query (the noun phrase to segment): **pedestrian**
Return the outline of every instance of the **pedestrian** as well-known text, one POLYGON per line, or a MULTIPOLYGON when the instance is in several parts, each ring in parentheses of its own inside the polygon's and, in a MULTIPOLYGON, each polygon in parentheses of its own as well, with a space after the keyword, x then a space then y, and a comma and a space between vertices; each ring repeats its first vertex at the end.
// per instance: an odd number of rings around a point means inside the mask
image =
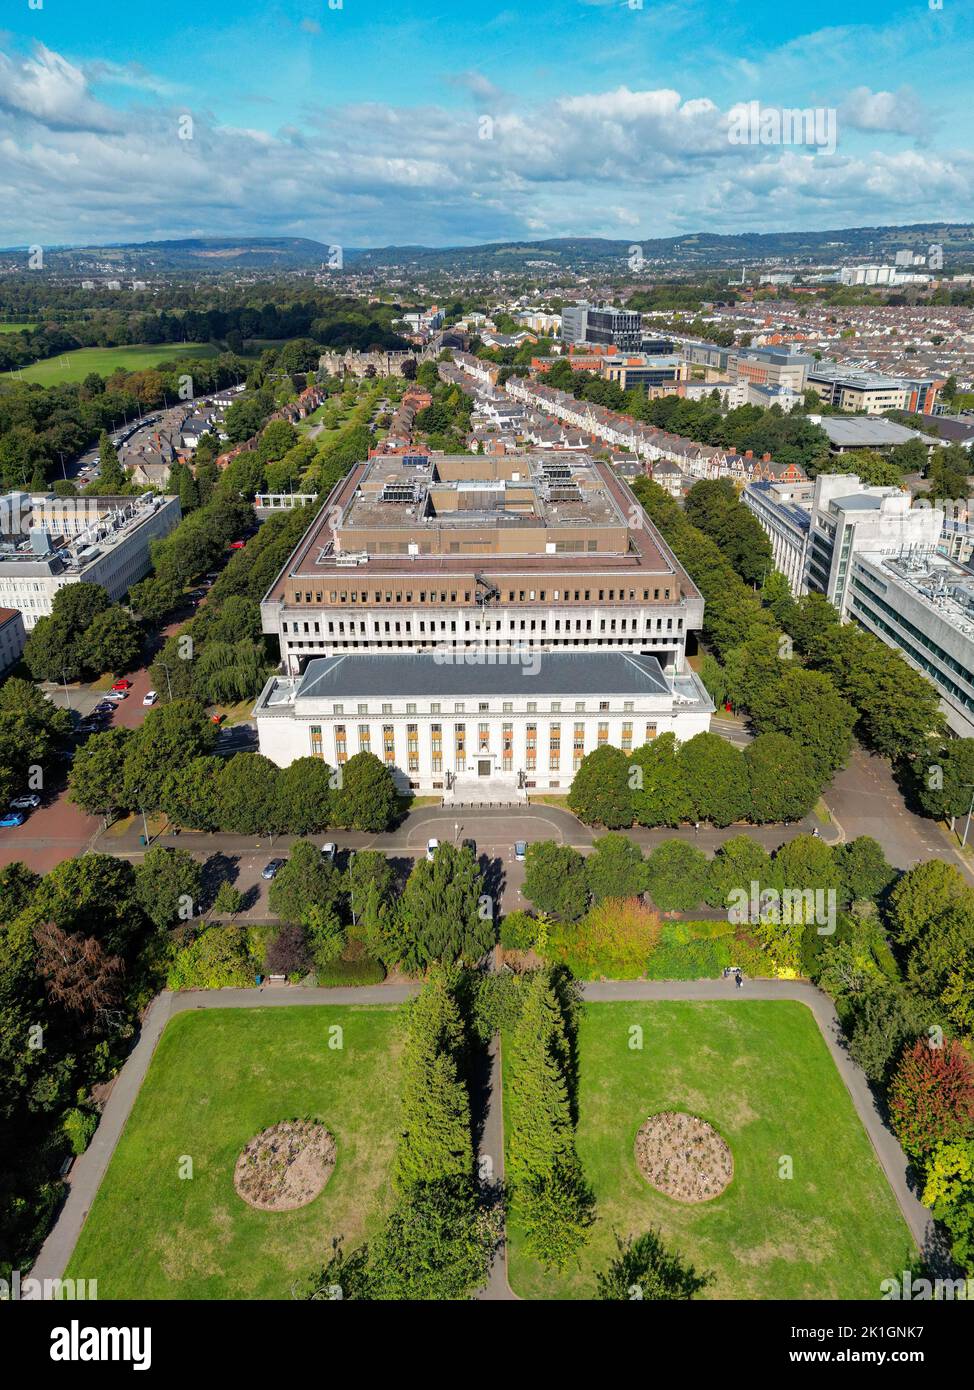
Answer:
POLYGON ((739 969, 736 973, 736 986, 738 989, 742 988, 743 982, 743 978, 742 973, 739 969))
POLYGON ((699 835, 700 824, 698 820, 695 824, 695 835, 699 835))
POLYGON ((813 828, 813 837, 818 839, 819 835, 819 831, 817 826, 813 828))

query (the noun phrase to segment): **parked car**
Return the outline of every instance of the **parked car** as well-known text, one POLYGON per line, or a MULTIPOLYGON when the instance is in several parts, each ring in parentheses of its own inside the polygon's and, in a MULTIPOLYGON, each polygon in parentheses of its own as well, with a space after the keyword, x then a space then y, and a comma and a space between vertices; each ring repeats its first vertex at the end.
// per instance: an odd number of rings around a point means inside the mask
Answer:
POLYGON ((158 701, 158 693, 153 690, 149 690, 143 698, 143 706, 152 706, 158 701))
POLYGON ((41 805, 41 798, 36 792, 13 798, 9 804, 11 810, 30 810, 35 809, 41 805))
POLYGON ((0 828, 10 828, 19 826, 24 823, 25 817, 21 812, 9 812, 0 819, 0 828))
POLYGON ((111 688, 112 690, 117 692, 130 690, 132 687, 132 682, 126 678, 120 678, 114 682, 111 688))
POLYGON ((432 862, 434 858, 436 850, 439 848, 439 840, 435 838, 430 838, 427 843, 426 852, 426 857, 428 861, 432 862))
POLYGON ((236 540, 228 544, 230 550, 238 550, 244 548, 246 542, 242 540, 236 540))
POLYGON ((114 704, 120 703, 128 698, 128 692, 124 690, 111 690, 106 696, 106 700, 110 701, 114 704))
POLYGON ((515 860, 519 862, 524 862, 526 854, 527 843, 522 840, 515 842, 514 849, 515 860))
POLYGON ((279 858, 270 860, 262 871, 261 877, 266 880, 272 880, 287 860, 279 858))
POLYGON ((99 714, 110 714, 114 709, 114 705, 112 701, 108 699, 103 699, 97 703, 92 713, 99 714))
POLYGON ((321 846, 321 856, 329 863, 334 863, 337 850, 336 844, 332 842, 327 842, 321 846))

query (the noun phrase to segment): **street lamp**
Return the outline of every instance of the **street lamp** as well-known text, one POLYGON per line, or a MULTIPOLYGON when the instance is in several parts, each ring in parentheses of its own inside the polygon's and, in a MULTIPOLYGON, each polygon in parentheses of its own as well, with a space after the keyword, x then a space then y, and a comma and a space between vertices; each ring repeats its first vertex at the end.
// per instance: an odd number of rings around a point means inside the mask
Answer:
POLYGON ((169 665, 157 657, 156 660, 156 664, 160 665, 164 670, 166 675, 167 687, 169 701, 172 702, 171 682, 169 673, 170 669, 169 665))
POLYGON ((961 784, 965 787, 972 787, 972 796, 967 815, 965 829, 963 837, 961 841, 961 848, 965 848, 967 838, 970 828, 972 813, 974 813, 974 784, 961 784))
POLYGON ((350 850, 348 861, 348 871, 350 890, 350 901, 353 927, 356 927, 356 917, 354 905, 354 886, 352 878, 352 866, 355 856, 355 850, 350 850))
POLYGON ((146 817, 144 807, 142 804, 141 789, 134 789, 139 802, 139 808, 143 821, 143 843, 147 848, 149 843, 149 835, 146 817))
POLYGON ((61 666, 62 682, 64 687, 66 699, 66 708, 71 709, 70 697, 68 689, 68 685, 66 679, 66 669, 63 665, 61 666))

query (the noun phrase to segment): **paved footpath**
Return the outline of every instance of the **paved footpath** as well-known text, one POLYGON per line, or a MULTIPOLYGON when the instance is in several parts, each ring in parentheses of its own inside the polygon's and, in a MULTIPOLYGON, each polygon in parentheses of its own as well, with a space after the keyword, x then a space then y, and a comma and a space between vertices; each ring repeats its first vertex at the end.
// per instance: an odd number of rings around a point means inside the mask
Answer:
MULTIPOLYGON (((169 1019, 177 1013, 200 1008, 231 1008, 397 1004, 418 993, 419 984, 409 982, 366 987, 233 989, 179 993, 163 992, 154 999, 142 1022, 139 1038, 116 1080, 89 1148, 76 1162, 69 1178, 67 1197, 30 1273, 33 1279, 61 1279, 143 1081, 157 1043, 169 1019)), ((944 1261, 930 1213, 918 1200, 909 1183, 907 1158, 885 1124, 864 1074, 845 1051, 838 1019, 830 998, 810 984, 794 981, 748 980, 740 991, 730 980, 691 981, 612 981, 587 983, 582 987, 585 1000, 604 1002, 651 1001, 656 1000, 741 1002, 760 1000, 795 1000, 810 1008, 917 1245, 936 1270, 944 1261)), ((503 1127, 499 1040, 492 1042, 477 1157, 491 1159, 493 1182, 503 1181, 503 1127)), ((506 1248, 502 1245, 481 1298, 492 1301, 515 1298, 507 1282, 506 1248)))

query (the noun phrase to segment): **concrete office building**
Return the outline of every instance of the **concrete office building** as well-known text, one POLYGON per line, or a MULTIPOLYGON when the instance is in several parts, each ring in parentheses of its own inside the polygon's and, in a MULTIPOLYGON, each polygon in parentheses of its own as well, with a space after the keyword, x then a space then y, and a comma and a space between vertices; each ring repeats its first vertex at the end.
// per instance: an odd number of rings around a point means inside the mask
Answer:
POLYGON ((365 747, 390 763, 401 785, 467 800, 516 800, 534 788, 567 787, 583 754, 605 742, 635 747, 668 728, 684 739, 708 727, 713 704, 685 660, 687 634, 702 625, 703 598, 611 467, 581 454, 434 456, 422 467, 405 467, 399 458, 375 458, 358 466, 335 490, 261 603, 264 631, 278 636, 284 675, 268 682, 255 710, 262 752, 281 765, 311 753, 337 765, 365 747))
POLYGON ((85 581, 103 586, 112 602, 122 599, 132 585, 148 573, 150 566, 149 544, 173 531, 181 516, 179 498, 148 495, 136 497, 58 498, 51 494, 8 494, 0 499, 0 524, 4 537, 0 544, 0 605, 20 610, 27 632, 33 628, 38 618, 50 614, 55 593, 66 584, 85 581))
POLYGON ((858 555, 853 560, 847 614, 901 653, 904 658, 932 682, 940 695, 940 707, 952 732, 961 737, 974 738, 974 573, 949 559, 927 552, 905 551, 896 556, 858 555))
POLYGON ((612 345, 627 351, 639 351, 642 340, 641 317, 639 312, 617 309, 612 306, 578 303, 562 307, 561 340, 567 344, 595 344, 612 345))
POLYGON ((5 675, 19 660, 24 648, 26 637, 23 617, 20 611, 12 608, 0 608, 0 676, 5 675))

